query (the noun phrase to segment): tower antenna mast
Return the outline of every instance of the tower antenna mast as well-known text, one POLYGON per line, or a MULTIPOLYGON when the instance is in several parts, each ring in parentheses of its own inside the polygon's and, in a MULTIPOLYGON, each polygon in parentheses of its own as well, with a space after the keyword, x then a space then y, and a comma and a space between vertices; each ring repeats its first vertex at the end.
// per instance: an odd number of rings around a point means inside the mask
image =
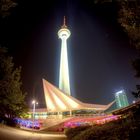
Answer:
POLYGON ((66 17, 64 15, 63 24, 62 28, 67 28, 66 23, 66 17))

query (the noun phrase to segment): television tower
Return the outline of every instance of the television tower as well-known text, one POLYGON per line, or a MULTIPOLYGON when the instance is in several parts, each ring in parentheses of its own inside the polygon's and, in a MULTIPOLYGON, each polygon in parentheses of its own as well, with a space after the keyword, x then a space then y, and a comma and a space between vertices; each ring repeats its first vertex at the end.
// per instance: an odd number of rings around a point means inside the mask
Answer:
POLYGON ((69 72, 68 60, 67 47, 67 39, 70 37, 71 33, 69 29, 68 29, 66 25, 66 20, 64 16, 63 24, 61 28, 58 32, 58 35, 61 40, 61 49, 60 64, 59 79, 59 89, 60 89, 65 93, 69 95, 71 95, 70 90, 69 72))

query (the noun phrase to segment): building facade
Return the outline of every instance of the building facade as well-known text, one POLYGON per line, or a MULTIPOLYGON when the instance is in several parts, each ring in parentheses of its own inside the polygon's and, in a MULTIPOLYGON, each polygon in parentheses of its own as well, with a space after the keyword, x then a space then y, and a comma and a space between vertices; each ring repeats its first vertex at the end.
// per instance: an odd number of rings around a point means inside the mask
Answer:
POLYGON ((116 91, 115 96, 116 104, 118 109, 121 108, 125 107, 129 105, 128 100, 126 94, 124 90, 122 90, 117 92, 116 91))

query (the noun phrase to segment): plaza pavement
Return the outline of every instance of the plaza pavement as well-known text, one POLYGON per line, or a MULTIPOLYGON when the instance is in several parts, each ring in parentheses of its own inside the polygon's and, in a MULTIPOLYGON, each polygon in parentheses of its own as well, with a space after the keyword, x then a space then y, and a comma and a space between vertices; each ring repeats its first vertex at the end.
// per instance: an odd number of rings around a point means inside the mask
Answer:
POLYGON ((0 140, 67 140, 66 136, 63 134, 53 133, 55 134, 51 133, 50 134, 48 133, 38 132, 32 131, 28 131, 15 128, 9 127, 4 125, 0 125, 0 140))

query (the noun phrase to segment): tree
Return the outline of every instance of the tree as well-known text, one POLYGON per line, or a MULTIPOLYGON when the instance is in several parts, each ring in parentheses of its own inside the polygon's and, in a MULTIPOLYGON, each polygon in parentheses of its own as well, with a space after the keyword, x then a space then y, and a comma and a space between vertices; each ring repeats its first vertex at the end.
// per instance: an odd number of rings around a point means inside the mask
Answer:
MULTIPOLYGON (((119 15, 119 16, 118 20, 121 25, 126 33, 127 33, 130 39, 130 42, 132 46, 136 47, 139 53, 140 49, 140 1, 138 0, 128 1, 130 0, 123 0, 119 2, 120 8, 119 13, 118 11, 119 15)), ((140 58, 135 59, 132 63, 132 65, 136 72, 135 76, 138 78, 140 78, 140 58)), ((132 93, 136 98, 140 98, 140 85, 136 85, 136 90, 137 90, 136 92, 132 92, 132 93)))
MULTIPOLYGON (((136 72, 135 77, 140 78, 140 58, 135 59, 132 63, 133 67, 134 68, 136 72)), ((135 93, 133 90, 132 95, 134 95, 135 98, 140 98, 140 85, 136 85, 136 91, 135 93)))
POLYGON ((140 78, 140 59, 138 58, 139 59, 135 59, 132 63, 132 65, 136 72, 135 76, 136 78, 140 78))
POLYGON ((9 15, 10 13, 10 11, 9 11, 11 8, 16 6, 18 4, 14 2, 16 1, 12 0, 0 0, 0 13, 1 17, 4 17, 9 15))
POLYGON ((131 43, 131 45, 135 46, 138 49, 140 49, 140 1, 138 0, 128 1, 130 0, 123 0, 119 2, 120 8, 120 9, 118 13, 118 18, 119 16, 118 20, 121 25, 124 29, 124 30, 128 35, 130 39, 131 43))
POLYGON ((136 88, 137 92, 132 92, 132 94, 133 94, 135 98, 140 98, 140 85, 136 85, 136 88))
POLYGON ((16 69, 13 62, 13 58, 7 55, 7 50, 4 48, 0 48, 0 118, 8 118, 12 119, 16 117, 22 117, 20 116, 27 112, 27 106, 24 100, 25 100, 25 96, 26 94, 22 92, 21 88, 22 84, 21 79, 20 73, 21 75, 21 67, 17 68, 16 69))

